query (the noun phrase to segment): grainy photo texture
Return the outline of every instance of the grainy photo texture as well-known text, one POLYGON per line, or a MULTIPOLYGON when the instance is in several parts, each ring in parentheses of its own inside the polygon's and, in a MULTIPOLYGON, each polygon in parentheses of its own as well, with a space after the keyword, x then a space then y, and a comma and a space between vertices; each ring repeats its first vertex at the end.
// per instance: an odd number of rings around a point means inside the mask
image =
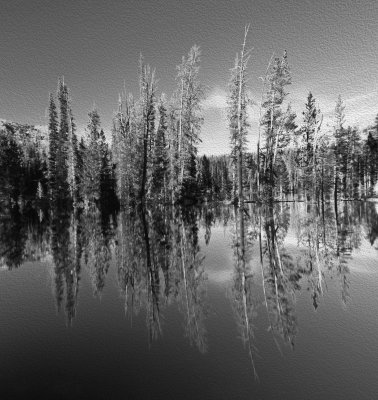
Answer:
POLYGON ((0 41, 0 399, 159 399, 372 400, 378 398, 378 24, 377 0, 206 0, 108 0, 2 0, 1 4, 0 41))

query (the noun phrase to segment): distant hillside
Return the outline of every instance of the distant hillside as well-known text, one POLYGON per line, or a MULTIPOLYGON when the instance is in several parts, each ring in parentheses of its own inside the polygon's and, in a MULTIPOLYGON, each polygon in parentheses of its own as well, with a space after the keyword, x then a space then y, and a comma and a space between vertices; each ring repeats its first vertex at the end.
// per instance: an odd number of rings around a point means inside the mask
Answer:
POLYGON ((41 194, 47 193, 47 175, 48 153, 48 140, 46 132, 31 125, 22 124, 6 121, 0 121, 0 203, 18 202, 22 198, 25 200, 30 199, 34 200, 37 196, 37 192, 41 194))
POLYGON ((15 122, 0 120, 0 130, 2 134, 9 135, 13 138, 23 151, 25 160, 34 155, 37 151, 41 157, 45 157, 48 153, 48 136, 46 127, 38 127, 38 128, 33 125, 25 124, 20 124, 15 122))

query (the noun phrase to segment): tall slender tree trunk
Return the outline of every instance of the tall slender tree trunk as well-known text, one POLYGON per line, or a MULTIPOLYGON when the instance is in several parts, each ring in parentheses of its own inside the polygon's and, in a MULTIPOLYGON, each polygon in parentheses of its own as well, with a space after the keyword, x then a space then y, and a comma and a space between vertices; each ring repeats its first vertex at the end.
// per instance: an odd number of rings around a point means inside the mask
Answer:
POLYGON ((180 169, 180 174, 179 183, 182 184, 183 177, 183 173, 181 174, 183 160, 181 155, 182 147, 183 136, 182 129, 182 117, 183 109, 184 89, 184 81, 185 80, 181 79, 181 93, 180 106, 179 121, 178 142, 178 153, 180 169))
POLYGON ((148 145, 148 141, 147 134, 148 136, 148 131, 146 127, 144 127, 143 149, 143 157, 142 174, 142 178, 140 192, 140 199, 142 202, 145 198, 146 174, 147 176, 147 157, 148 145))
POLYGON ((324 207, 324 200, 325 202, 324 195, 324 171, 323 158, 322 160, 322 167, 321 184, 321 191, 322 203, 324 207))
POLYGON ((243 184, 243 137, 241 116, 242 98, 242 89, 244 81, 245 65, 245 48, 246 42, 249 26, 245 28, 244 42, 243 42, 241 54, 239 71, 238 94, 237 114, 238 128, 238 200, 239 206, 243 205, 244 201, 243 184))
POLYGON ((72 115, 70 110, 68 110, 68 165, 68 172, 69 186, 74 206, 76 206, 77 199, 76 198, 76 191, 75 170, 75 150, 73 146, 73 134, 72 119, 72 115))
POLYGON ((338 181, 337 170, 337 166, 335 166, 334 169, 334 198, 335 210, 337 216, 337 211, 338 193, 338 181))
POLYGON ((257 195, 259 199, 260 197, 260 179, 261 171, 260 158, 261 156, 260 151, 261 131, 262 109, 263 98, 265 90, 266 83, 267 77, 274 55, 274 53, 273 53, 268 64, 265 75, 261 94, 261 98, 259 114, 259 125, 258 132, 257 153, 257 195))

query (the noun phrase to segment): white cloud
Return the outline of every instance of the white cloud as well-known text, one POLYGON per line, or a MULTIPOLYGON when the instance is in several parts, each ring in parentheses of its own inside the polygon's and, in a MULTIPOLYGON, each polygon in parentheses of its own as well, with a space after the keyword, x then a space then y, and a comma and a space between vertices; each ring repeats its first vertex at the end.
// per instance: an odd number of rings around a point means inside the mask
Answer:
POLYGON ((226 109, 227 105, 227 95, 226 91, 218 87, 214 89, 210 92, 210 93, 202 103, 202 108, 203 106, 204 111, 215 109, 219 109, 222 110, 226 109))
MULTIPOLYGON (((366 93, 353 95, 342 94, 342 99, 345 106, 345 125, 356 126, 363 129, 372 124, 378 111, 378 91, 371 91, 366 93)), ((333 96, 329 95, 329 93, 321 92, 319 93, 313 92, 317 103, 324 117, 323 127, 333 127, 334 121, 334 112, 338 96, 338 92, 333 96)), ((289 100, 292 101, 294 110, 297 112, 297 123, 302 123, 302 112, 305 107, 305 102, 309 91, 304 88, 300 88, 291 95, 289 100)))

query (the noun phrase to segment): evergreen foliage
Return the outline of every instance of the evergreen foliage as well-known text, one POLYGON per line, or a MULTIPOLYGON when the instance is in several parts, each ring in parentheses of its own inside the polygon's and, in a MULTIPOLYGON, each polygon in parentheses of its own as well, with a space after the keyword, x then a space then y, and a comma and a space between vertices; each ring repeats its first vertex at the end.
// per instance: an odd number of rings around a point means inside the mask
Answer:
POLYGON ((51 199, 56 199, 60 195, 56 192, 57 186, 56 177, 57 179, 57 157, 59 146, 58 121, 58 116, 56 107, 53 95, 50 92, 49 103, 49 123, 48 127, 49 143, 49 161, 48 165, 49 171, 48 178, 49 176, 49 181, 50 193, 51 199))
POLYGON ((158 108, 159 116, 159 121, 154 147, 152 171, 151 195, 164 202, 169 201, 168 193, 169 173, 169 160, 168 135, 168 112, 164 96, 160 100, 158 108))
POLYGON ((100 135, 100 117, 97 111, 94 110, 89 113, 89 120, 86 133, 86 143, 83 160, 83 167, 82 190, 84 202, 95 202, 100 199, 101 181, 101 174, 103 159, 103 150, 100 135))
POLYGON ((283 106, 288 94, 287 90, 287 86, 291 84, 291 75, 287 59, 286 50, 281 58, 276 58, 267 77, 267 89, 264 101, 262 105, 264 113, 261 123, 264 130, 265 142, 265 150, 262 155, 263 165, 262 181, 266 184, 267 196, 272 198, 277 176, 277 159, 285 145, 291 141, 292 132, 296 128, 294 121, 295 115, 292 111, 289 104, 284 112, 283 106))
POLYGON ((301 199, 319 202, 334 199, 336 204, 342 199, 359 199, 377 195, 375 190, 378 180, 378 115, 373 126, 362 132, 357 127, 345 127, 345 108, 342 98, 338 97, 334 113, 334 127, 330 132, 322 126, 323 117, 312 93, 308 93, 303 112, 303 119, 299 124, 290 104, 287 90, 292 80, 286 52, 269 63, 264 83, 259 124, 264 139, 258 143, 257 153, 248 152, 249 106, 247 68, 249 53, 246 48, 247 26, 242 50, 236 57, 229 84, 227 113, 231 148, 230 154, 216 157, 198 154, 202 122, 202 103, 206 91, 199 78, 201 52, 198 46, 193 46, 177 68, 177 86, 169 102, 163 94, 159 98, 154 70, 139 57, 139 97, 124 92, 119 96, 118 109, 113 118, 112 141, 108 145, 97 110, 90 112, 85 139, 78 140, 72 112, 69 91, 63 79, 59 79, 57 96, 49 95, 47 137, 33 126, 2 122, 0 129, 0 165, 1 201, 13 206, 17 204, 22 206, 28 202, 50 203, 52 209, 59 207, 81 209, 95 203, 101 210, 111 209, 120 205, 124 208, 155 203, 198 203, 204 201, 242 202, 247 201, 281 200, 290 195, 292 199, 301 199))
POLYGON ((200 58, 201 52, 199 46, 193 46, 190 50, 187 56, 182 58, 182 63, 177 66, 177 78, 178 86, 174 96, 174 100, 176 111, 177 130, 170 133, 177 136, 170 141, 175 146, 171 149, 173 160, 173 168, 172 175, 175 199, 179 200, 184 198, 194 201, 193 196, 197 196, 197 159, 198 145, 200 141, 200 131, 203 120, 201 113, 201 102, 204 97, 204 88, 199 79, 200 58))

